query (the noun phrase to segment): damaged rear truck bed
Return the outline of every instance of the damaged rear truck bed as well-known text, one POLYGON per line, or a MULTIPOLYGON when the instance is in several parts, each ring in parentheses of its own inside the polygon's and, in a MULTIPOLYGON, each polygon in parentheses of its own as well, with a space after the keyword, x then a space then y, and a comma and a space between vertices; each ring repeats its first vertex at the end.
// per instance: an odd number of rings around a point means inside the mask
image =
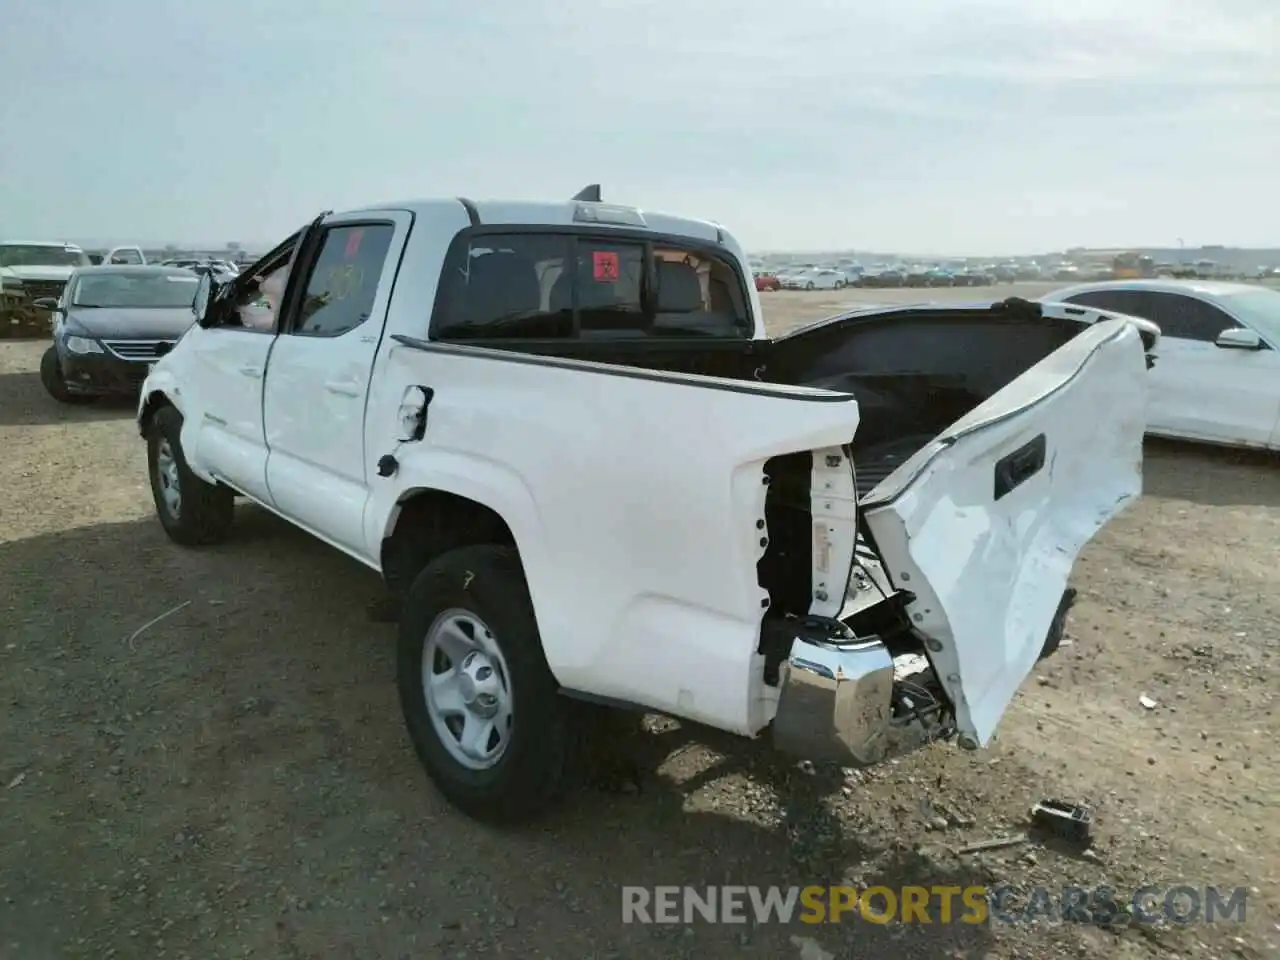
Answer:
POLYGON ((1056 646, 1069 600, 1068 577, 1082 546, 1140 492, 1148 355, 1160 332, 1149 323, 1094 310, 1013 300, 969 307, 924 306, 851 312, 771 340, 740 245, 718 224, 606 204, 592 187, 568 202, 474 202, 462 199, 393 203, 317 217, 236 279, 203 278, 192 327, 150 372, 138 408, 158 515, 173 541, 194 547, 228 537, 237 496, 252 500, 383 574, 400 619, 397 686, 410 738, 430 778, 452 802, 477 818, 507 821, 535 816, 558 797, 579 731, 581 701, 670 714, 750 737, 770 731, 780 747, 804 756, 868 765, 940 738, 982 747, 1036 660, 1056 646), (253 309, 270 274, 288 277, 268 327, 253 309))

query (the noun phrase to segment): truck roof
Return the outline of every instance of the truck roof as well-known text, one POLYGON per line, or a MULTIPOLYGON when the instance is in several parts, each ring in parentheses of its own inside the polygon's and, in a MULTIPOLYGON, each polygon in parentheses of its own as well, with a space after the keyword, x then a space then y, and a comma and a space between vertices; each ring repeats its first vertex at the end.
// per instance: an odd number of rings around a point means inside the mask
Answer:
POLYGON ((655 232, 713 242, 726 242, 731 239, 728 231, 713 221, 682 217, 627 205, 602 202, 570 200, 561 201, 471 200, 464 198, 432 198, 379 203, 341 212, 346 215, 384 210, 403 210, 425 217, 446 209, 455 210, 460 203, 476 225, 536 225, 563 226, 589 224, 594 226, 649 229, 655 232), (584 219, 583 207, 595 211, 595 219, 584 219))

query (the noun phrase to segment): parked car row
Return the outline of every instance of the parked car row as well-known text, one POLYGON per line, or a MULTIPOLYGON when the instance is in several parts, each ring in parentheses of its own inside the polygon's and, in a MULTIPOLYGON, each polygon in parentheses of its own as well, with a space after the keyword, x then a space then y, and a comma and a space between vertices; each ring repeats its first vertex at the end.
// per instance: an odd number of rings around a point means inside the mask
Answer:
POLYGON ((951 267, 921 264, 913 266, 877 265, 868 269, 860 267, 825 267, 806 265, 771 271, 761 268, 755 272, 755 284, 758 291, 781 290, 835 290, 851 287, 875 288, 898 287, 979 287, 1011 282, 1019 278, 1016 272, 995 267, 951 267))
POLYGON ((1013 261, 980 265, 961 263, 879 263, 866 268, 855 262, 792 264, 774 269, 758 263, 754 268, 757 290, 819 290, 849 287, 887 288, 981 287, 1007 283, 1056 281, 1064 283, 1102 282, 1114 279, 1165 278, 1212 280, 1280 280, 1280 267, 1261 265, 1253 269, 1234 268, 1208 260, 1180 263, 1154 262, 1151 257, 1129 252, 1107 261, 1073 262, 1065 259, 1057 262, 1013 261))
MULTIPOLYGON (((141 247, 134 245, 115 246, 101 255, 88 253, 78 245, 59 241, 8 241, 0 243, 0 311, 23 316, 41 316, 44 311, 39 305, 42 301, 57 302, 72 276, 79 270, 90 267, 117 268, 150 266, 141 247)), ((195 274, 210 273, 224 277, 238 274, 238 267, 229 261, 211 258, 190 257, 165 260, 159 266, 181 268, 195 274)))
POLYGON ((239 267, 230 261, 212 258, 174 258, 162 261, 162 266, 180 267, 199 274, 210 273, 220 276, 234 276, 239 274, 239 267))

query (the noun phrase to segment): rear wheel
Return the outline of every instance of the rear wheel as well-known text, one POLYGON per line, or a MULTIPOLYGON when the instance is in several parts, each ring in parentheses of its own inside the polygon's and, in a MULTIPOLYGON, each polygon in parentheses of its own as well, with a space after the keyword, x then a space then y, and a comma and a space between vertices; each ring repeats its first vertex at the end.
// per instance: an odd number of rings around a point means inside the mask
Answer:
POLYGON ((147 436, 149 471, 153 496, 159 519, 172 540, 186 546, 207 545, 222 542, 230 535, 234 513, 234 493, 230 490, 204 481, 190 469, 182 449, 181 438, 182 415, 173 406, 164 406, 154 414, 148 425, 147 436))
POLYGON ((70 393, 67 388, 55 346, 50 346, 42 356, 40 366, 40 378, 42 384, 51 397, 61 403, 75 405, 81 405, 92 402, 94 398, 88 395, 70 393))
POLYGON ((456 548, 435 560, 418 575, 404 600, 397 654, 397 681, 404 718, 416 752, 429 778, 451 804, 475 819, 499 824, 532 820, 549 809, 562 793, 573 745, 569 719, 573 704, 562 696, 545 660, 529 593, 516 551, 510 547, 482 545, 456 548))

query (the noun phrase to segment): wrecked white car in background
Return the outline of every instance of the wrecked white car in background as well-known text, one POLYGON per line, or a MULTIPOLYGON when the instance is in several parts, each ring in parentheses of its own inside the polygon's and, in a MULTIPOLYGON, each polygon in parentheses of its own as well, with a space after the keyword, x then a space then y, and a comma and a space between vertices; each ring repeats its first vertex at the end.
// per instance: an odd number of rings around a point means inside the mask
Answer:
POLYGON ((319 217, 229 283, 203 277, 196 324, 149 373, 138 410, 158 516, 173 540, 193 546, 227 538, 237 495, 254 501, 381 573, 399 604, 398 686, 409 734, 430 777, 452 802, 476 817, 502 821, 534 816, 556 798, 572 755, 578 701, 670 714, 750 737, 771 729, 780 745, 801 755, 864 765, 943 737, 973 749, 987 742, 1022 681, 1061 635, 1072 562, 1092 535, 1140 492, 1148 352, 1159 332, 1140 321, 1014 300, 983 307, 886 308, 841 316, 770 340, 741 246, 720 225, 603 203, 591 187, 568 202, 409 201, 319 217), (289 271, 274 327, 254 330, 243 316, 260 297, 256 279, 289 271))
POLYGON ((92 265, 88 255, 77 245, 59 242, 37 241, 0 241, 0 294, 6 307, 11 309, 28 306, 36 299, 60 296, 72 272, 79 267, 92 265))

